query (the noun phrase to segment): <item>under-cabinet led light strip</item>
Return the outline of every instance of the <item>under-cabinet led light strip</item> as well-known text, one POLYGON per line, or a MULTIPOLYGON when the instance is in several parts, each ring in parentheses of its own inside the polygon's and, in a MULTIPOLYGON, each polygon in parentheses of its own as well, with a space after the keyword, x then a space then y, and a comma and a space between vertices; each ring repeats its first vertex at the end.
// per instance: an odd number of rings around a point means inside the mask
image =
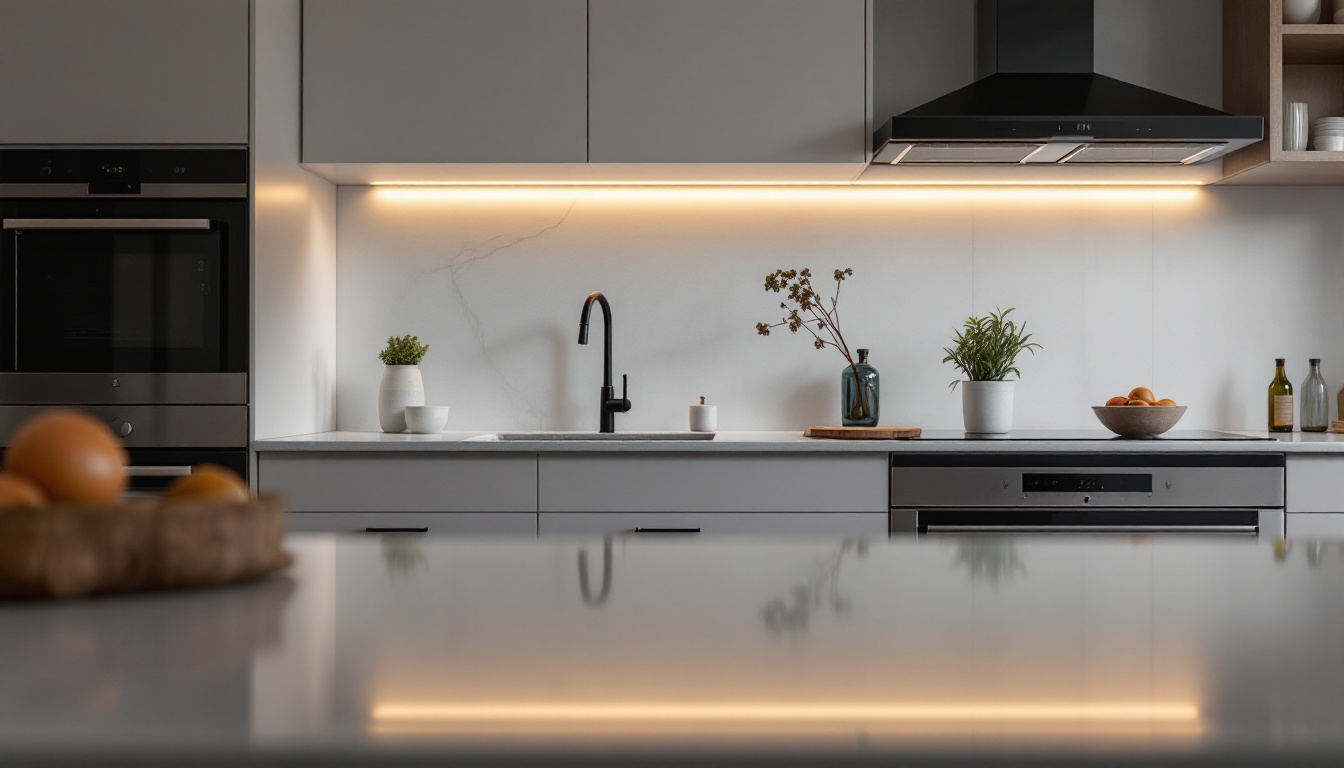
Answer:
POLYGON ((559 199, 622 202, 699 202, 708 201, 842 203, 849 205, 894 203, 999 202, 1037 203, 1042 202, 1075 203, 1116 202, 1149 203, 1193 202, 1201 196, 1201 185, 1184 184, 1138 185, 994 185, 851 185, 731 185, 679 184, 657 185, 585 184, 399 184, 381 183, 371 185, 371 192, 380 200, 407 202, 503 201, 559 199))

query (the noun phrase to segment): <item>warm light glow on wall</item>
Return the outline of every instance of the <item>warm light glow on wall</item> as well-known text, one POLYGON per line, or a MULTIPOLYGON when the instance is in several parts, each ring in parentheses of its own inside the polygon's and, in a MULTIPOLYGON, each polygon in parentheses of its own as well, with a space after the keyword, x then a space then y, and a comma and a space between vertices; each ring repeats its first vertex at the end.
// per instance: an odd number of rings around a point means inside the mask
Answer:
POLYGON ((719 730, 777 728, 847 728, 851 726, 928 726, 1025 729, 1084 729, 1093 732, 1141 732, 1146 729, 1177 730, 1184 732, 1201 729, 1198 706, 1187 703, 1100 703, 972 703, 945 705, 913 703, 846 705, 778 705, 771 703, 648 705, 644 703, 535 703, 531 705, 494 705, 490 703, 420 703, 416 705, 387 704, 371 710, 376 731, 390 733, 516 729, 554 728, 558 726, 625 729, 643 725, 647 728, 712 728, 719 730))
POLYGON ((815 184, 806 185, 772 184, 747 185, 709 184, 517 184, 513 185, 483 184, 378 183, 371 185, 378 199, 400 202, 487 202, 564 200, 594 200, 616 202, 759 202, 864 204, 881 203, 1016 202, 1028 203, 1177 203, 1194 201, 1201 195, 1199 184, 1090 185, 1056 184, 1043 185, 967 185, 815 184))

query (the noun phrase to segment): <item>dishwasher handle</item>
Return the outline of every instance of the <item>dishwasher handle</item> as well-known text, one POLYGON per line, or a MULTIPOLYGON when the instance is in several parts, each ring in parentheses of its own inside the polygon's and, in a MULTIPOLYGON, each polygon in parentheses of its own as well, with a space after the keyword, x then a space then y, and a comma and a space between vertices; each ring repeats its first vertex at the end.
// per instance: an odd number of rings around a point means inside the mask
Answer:
POLYGON ((926 526, 926 534, 1027 534, 1050 533, 1079 534, 1191 534, 1257 535, 1259 526, 1251 525, 1134 525, 1130 526, 1070 525, 931 525, 926 526))

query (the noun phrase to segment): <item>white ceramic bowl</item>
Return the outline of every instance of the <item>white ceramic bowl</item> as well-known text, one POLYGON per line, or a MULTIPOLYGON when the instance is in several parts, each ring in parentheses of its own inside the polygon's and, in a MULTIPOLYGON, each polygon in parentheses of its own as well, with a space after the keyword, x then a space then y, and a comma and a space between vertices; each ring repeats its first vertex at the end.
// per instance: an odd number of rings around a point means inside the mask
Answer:
POLYGON ((405 418, 410 432, 418 434, 432 434, 441 432, 446 424, 449 412, 449 406, 436 406, 420 405, 420 406, 405 406, 405 418))
POLYGON ((1333 15, 1333 20, 1335 24, 1344 24, 1344 9, 1340 9, 1335 11, 1333 15))
POLYGON ((1186 406, 1094 406, 1093 410, 1097 417, 1106 428, 1118 435, 1128 437, 1150 437, 1162 434, 1174 427, 1186 410, 1186 406))
POLYGON ((1344 136, 1326 135, 1316 137, 1313 142, 1313 149, 1319 151, 1344 151, 1344 136))

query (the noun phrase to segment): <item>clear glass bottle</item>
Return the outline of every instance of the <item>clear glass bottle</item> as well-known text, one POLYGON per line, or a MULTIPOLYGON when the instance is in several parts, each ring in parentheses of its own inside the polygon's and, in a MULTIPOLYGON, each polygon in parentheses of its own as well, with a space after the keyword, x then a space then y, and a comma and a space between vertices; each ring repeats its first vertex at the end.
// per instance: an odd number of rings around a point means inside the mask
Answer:
POLYGON ((1300 429, 1305 432, 1323 432, 1329 427, 1329 405, 1327 385, 1320 371, 1320 359, 1313 358, 1309 360, 1311 371, 1300 387, 1300 429))
POLYGON ((869 349, 858 349, 858 362, 845 367, 842 372, 841 391, 842 425, 867 427, 878 426, 879 406, 879 373, 867 362, 869 349))
POLYGON ((1268 391, 1268 430, 1272 432, 1292 432, 1294 408, 1292 386, 1285 373, 1285 359, 1276 359, 1276 372, 1268 391))

